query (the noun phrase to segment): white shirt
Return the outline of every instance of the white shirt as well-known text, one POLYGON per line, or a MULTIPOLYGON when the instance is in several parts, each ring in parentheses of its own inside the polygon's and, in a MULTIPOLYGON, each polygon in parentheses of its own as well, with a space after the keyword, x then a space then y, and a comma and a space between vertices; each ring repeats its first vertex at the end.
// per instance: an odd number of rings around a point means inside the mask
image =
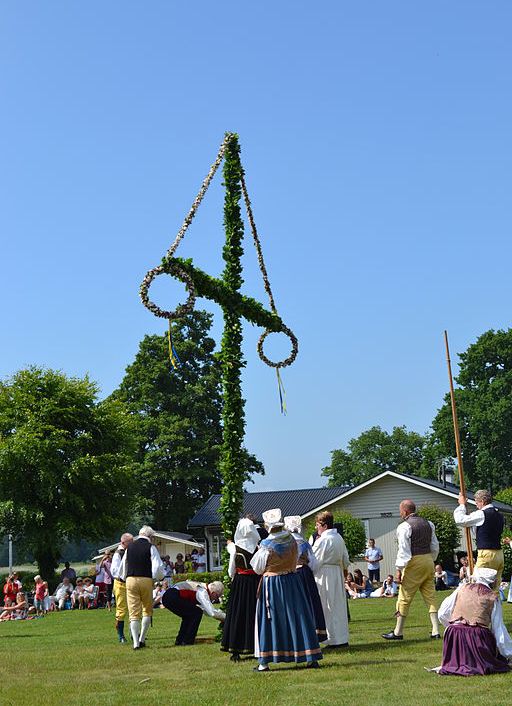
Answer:
POLYGON ((197 573, 201 573, 206 571, 206 555, 197 554, 196 557, 195 561, 196 565, 196 571, 197 573))
POLYGON ((456 524, 465 527, 478 527, 484 524, 485 519, 484 510, 493 507, 493 504, 489 504, 480 509, 478 509, 466 515, 466 509, 465 505, 458 505, 453 514, 456 524))
POLYGON ((339 566, 343 570, 348 568, 350 561, 347 549, 344 541, 342 537, 335 528, 324 530, 319 536, 312 548, 313 553, 318 562, 318 571, 325 565, 334 565, 339 566))
MULTIPOLYGON (((412 527, 408 522, 404 521, 398 525, 397 530, 398 549, 396 561, 396 568, 402 570, 412 558, 411 549, 411 545, 412 527)), ((434 524, 429 521, 432 531, 430 549, 433 561, 435 561, 439 552, 439 543, 436 536, 434 524)))
MULTIPOLYGON (((495 637, 498 650, 502 656, 508 659, 512 659, 512 640, 504 624, 501 603, 499 598, 494 601, 494 605, 491 616, 491 631, 495 637)), ((450 624, 450 619, 458 591, 464 586, 461 585, 449 596, 443 600, 438 612, 438 617, 441 623, 446 627, 450 624)), ((486 585, 488 585, 484 582, 477 582, 486 585)))
POLYGON ((209 594, 206 587, 200 584, 198 585, 194 582, 182 581, 184 582, 179 582, 172 587, 173 589, 182 590, 196 590, 196 600, 202 611, 211 617, 221 621, 225 620, 225 612, 215 608, 211 602, 209 594))
MULTIPOLYGON (((120 578, 119 572, 121 566, 122 558, 117 550, 114 553, 110 570, 113 578, 120 578)), ((118 550, 125 548, 121 545, 119 545, 118 550)))

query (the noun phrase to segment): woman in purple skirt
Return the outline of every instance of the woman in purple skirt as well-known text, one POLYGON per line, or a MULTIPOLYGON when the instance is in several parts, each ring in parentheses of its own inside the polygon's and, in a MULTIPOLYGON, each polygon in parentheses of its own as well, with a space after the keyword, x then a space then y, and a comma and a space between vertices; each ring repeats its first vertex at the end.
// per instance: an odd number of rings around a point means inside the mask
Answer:
POLYGON ((501 604, 498 596, 491 588, 496 578, 496 570, 476 567, 474 571, 472 583, 462 584, 447 598, 443 601, 439 610, 439 619, 447 628, 444 635, 442 666, 436 670, 439 674, 464 676, 481 675, 510 671, 509 660, 512 661, 512 641, 503 621, 501 604))

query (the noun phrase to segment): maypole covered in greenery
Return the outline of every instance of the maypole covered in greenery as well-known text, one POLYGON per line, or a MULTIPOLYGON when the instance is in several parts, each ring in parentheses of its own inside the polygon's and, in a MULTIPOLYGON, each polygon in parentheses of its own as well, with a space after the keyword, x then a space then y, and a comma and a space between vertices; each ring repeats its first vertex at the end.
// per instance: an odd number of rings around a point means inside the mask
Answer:
POLYGON ((277 313, 247 190, 240 155, 238 135, 227 133, 216 158, 175 240, 164 257, 161 265, 149 271, 143 281, 140 290, 142 302, 155 315, 169 320, 169 351, 171 362, 175 367, 179 365, 179 355, 172 342, 172 320, 192 311, 197 295, 218 302, 223 311, 224 325, 221 348, 223 402, 223 438, 220 468, 223 481, 221 505, 222 527, 225 536, 232 537, 243 509, 243 484, 244 480, 243 445, 245 423, 244 416, 244 401, 241 388, 241 371, 245 364, 242 352, 242 318, 265 329, 258 342, 258 353, 263 362, 276 369, 282 413, 286 411, 280 368, 292 364, 298 352, 298 343, 294 334, 283 322, 277 313), (225 243, 223 249, 224 268, 221 279, 215 278, 196 268, 191 261, 175 257, 175 252, 186 232, 222 160, 225 190, 224 211, 225 243), (242 279, 242 263, 244 226, 239 205, 243 198, 265 288, 269 299, 270 311, 254 299, 241 294, 242 279), (149 288, 155 277, 165 273, 170 274, 184 282, 188 293, 188 300, 173 311, 163 310, 149 300, 149 288), (274 362, 268 359, 263 352, 263 344, 267 334, 272 333, 286 333, 293 346, 290 355, 285 360, 274 362))

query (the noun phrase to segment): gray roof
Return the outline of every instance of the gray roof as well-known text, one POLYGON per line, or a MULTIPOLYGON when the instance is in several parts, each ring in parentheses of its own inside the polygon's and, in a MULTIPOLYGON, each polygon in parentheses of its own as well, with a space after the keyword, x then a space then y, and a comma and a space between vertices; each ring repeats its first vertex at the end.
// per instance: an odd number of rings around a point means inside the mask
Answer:
MULTIPOLYGON (((457 495, 460 493, 460 487, 453 483, 424 478, 410 474, 400 474, 407 478, 409 477, 435 489, 445 490, 453 493, 457 495)), ((493 499, 492 504, 498 509, 503 512, 512 513, 512 506, 493 499)), ((469 500, 474 500, 474 493, 466 489, 466 495, 469 500)))
MULTIPOLYGON (((318 488, 244 493, 244 499, 243 514, 250 513, 254 514, 258 521, 262 521, 262 513, 271 508, 281 508, 283 516, 292 515, 298 515, 303 516, 320 506, 337 498, 350 488, 346 487, 318 488)), ((220 526, 221 520, 219 510, 221 495, 217 494, 211 496, 208 500, 188 523, 188 528, 214 526, 220 526)))

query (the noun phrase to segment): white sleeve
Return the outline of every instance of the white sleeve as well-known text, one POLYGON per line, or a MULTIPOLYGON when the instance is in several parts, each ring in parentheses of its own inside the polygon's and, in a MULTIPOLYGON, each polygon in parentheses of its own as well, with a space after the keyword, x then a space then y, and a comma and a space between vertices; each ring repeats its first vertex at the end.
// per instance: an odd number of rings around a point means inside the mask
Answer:
POLYGON ((229 554, 229 558, 228 573, 231 579, 233 579, 235 575, 236 571, 235 560, 236 549, 236 545, 232 542, 227 544, 226 548, 229 554))
POLYGON ((163 579, 165 575, 165 567, 162 561, 159 553, 155 545, 151 545, 151 556, 152 574, 153 580, 159 581, 163 579))
POLYGON ((435 527, 433 523, 429 522, 432 530, 430 549, 432 556, 433 562, 437 559, 439 552, 439 542, 436 535, 435 531, 435 527))
POLYGON ((117 577, 123 581, 127 580, 126 579, 127 569, 127 552, 125 551, 120 564, 117 577))
POLYGON ((260 547, 256 553, 255 553, 250 562, 252 567, 257 574, 263 574, 265 570, 270 552, 266 547, 260 547))
POLYGON ((496 638, 497 648, 501 655, 508 659, 512 659, 512 640, 503 622, 502 608, 499 596, 495 601, 491 618, 491 630, 495 637, 496 638))
POLYGON ((225 613, 222 611, 215 608, 211 602, 209 595, 206 589, 202 587, 199 587, 196 592, 196 599, 204 613, 212 617, 222 621, 225 620, 225 613))
POLYGON ((312 551, 317 561, 317 570, 324 564, 326 551, 329 547, 329 542, 328 538, 322 539, 320 536, 312 547, 312 551))
POLYGON ((397 527, 398 550, 395 564, 397 569, 403 570, 412 557, 411 552, 411 546, 410 539, 412 531, 411 527, 408 523, 404 522, 397 527))
POLYGON ((111 573, 113 578, 118 578, 119 576, 119 571, 121 563, 121 559, 120 554, 116 551, 113 556, 112 560, 111 569, 111 573))
POLYGON ((453 608, 455 604, 456 597, 460 587, 458 587, 455 591, 446 598, 443 601, 438 611, 438 618, 441 623, 446 627, 448 626, 453 608))
POLYGON ((485 516, 482 510, 477 510, 469 514, 466 514, 466 508, 462 505, 458 505, 453 514, 456 524, 465 527, 475 527, 483 525, 485 520, 485 516))
POLYGON ((308 565, 310 569, 313 573, 314 574, 318 571, 319 565, 319 563, 312 549, 311 545, 308 545, 308 565))

